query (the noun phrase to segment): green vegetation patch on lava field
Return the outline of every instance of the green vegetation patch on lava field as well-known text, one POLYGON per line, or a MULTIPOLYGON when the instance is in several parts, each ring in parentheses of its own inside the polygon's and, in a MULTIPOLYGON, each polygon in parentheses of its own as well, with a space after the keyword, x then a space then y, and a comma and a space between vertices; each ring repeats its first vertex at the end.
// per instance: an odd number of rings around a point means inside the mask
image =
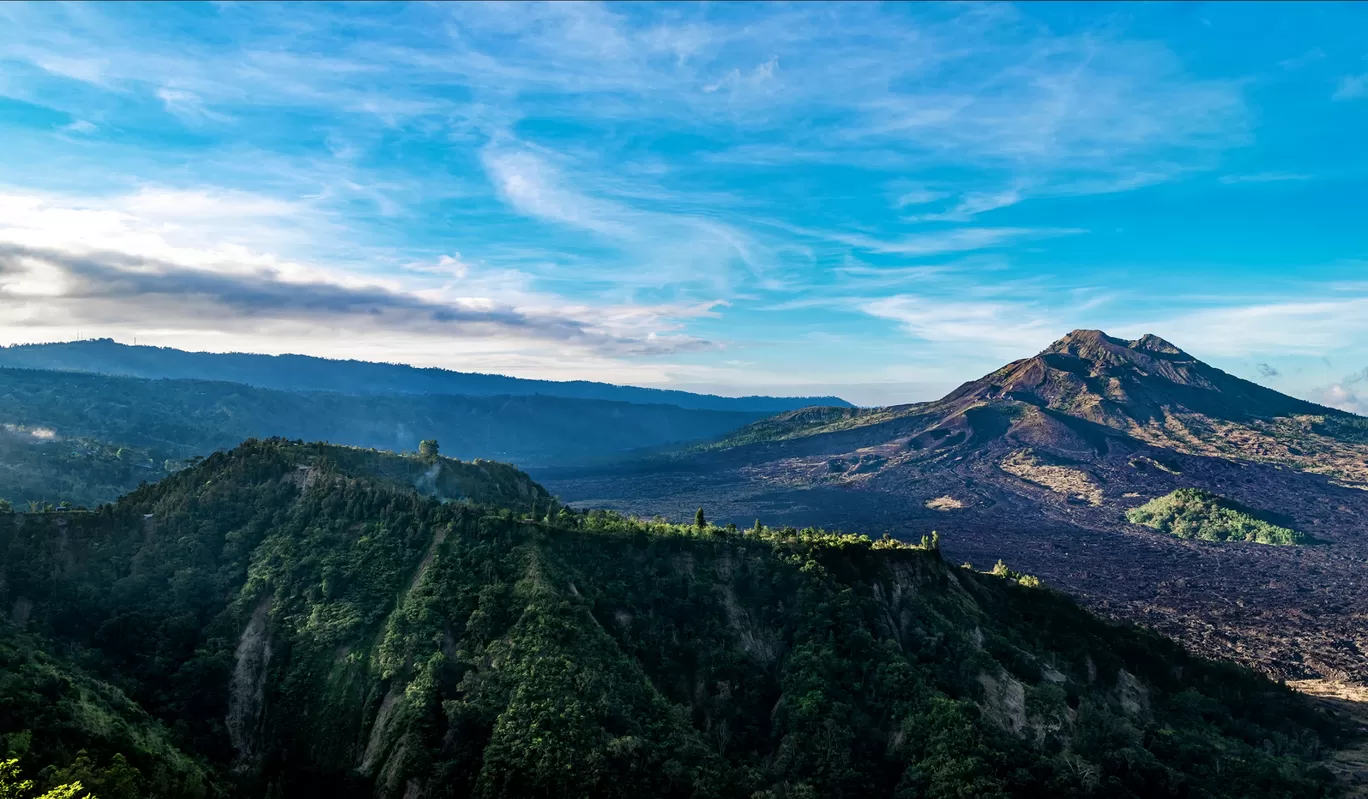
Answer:
POLYGON ((1182 538, 1209 541, 1241 541, 1272 545, 1295 545, 1309 543, 1304 534, 1260 517, 1257 512, 1208 491, 1194 488, 1181 488, 1127 511, 1128 521, 1182 538))

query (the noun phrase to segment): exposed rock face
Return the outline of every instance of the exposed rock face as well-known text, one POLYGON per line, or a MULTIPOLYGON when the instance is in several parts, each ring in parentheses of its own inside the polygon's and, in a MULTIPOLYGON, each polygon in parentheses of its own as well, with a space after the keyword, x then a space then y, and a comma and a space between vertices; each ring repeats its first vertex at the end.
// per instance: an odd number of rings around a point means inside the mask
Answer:
POLYGON ((369 775, 374 773, 383 750, 387 735, 390 731, 390 724, 393 719, 396 705, 402 698, 402 685, 396 684, 391 686, 382 700, 371 728, 359 767, 362 774, 369 775))

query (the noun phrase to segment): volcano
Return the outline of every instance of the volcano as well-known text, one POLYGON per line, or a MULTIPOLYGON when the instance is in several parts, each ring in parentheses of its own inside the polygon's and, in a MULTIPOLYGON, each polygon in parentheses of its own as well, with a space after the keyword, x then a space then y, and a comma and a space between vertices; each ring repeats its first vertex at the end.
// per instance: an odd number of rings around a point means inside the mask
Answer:
POLYGON ((1014 361, 931 402, 879 408, 810 408, 769 417, 705 445, 601 473, 541 477, 561 498, 638 514, 685 518, 701 505, 715 518, 748 524, 758 516, 768 523, 819 523, 833 528, 881 530, 914 540, 936 529, 950 554, 974 562, 1000 556, 1105 611, 1158 626, 1208 654, 1239 660, 1283 677, 1368 676, 1368 594, 1360 575, 1368 554, 1368 419, 1298 399, 1226 373, 1154 334, 1127 341, 1096 330, 1074 330, 1032 357, 1014 361), (1225 540, 1190 540, 1127 520, 1128 511, 1181 489, 1200 489, 1257 522, 1295 531, 1304 545, 1282 547, 1225 540))

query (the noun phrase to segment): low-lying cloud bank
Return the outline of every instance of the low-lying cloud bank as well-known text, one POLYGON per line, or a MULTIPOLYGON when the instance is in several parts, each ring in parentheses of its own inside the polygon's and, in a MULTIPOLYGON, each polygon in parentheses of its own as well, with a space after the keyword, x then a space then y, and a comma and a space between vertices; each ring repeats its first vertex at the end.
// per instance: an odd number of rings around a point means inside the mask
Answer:
POLYGON ((471 338, 509 336, 575 346, 602 356, 657 356, 712 348, 711 342, 685 335, 623 335, 573 316, 529 311, 480 299, 435 299, 374 285, 349 285, 321 280, 295 280, 266 267, 209 269, 115 251, 74 252, 0 242, 0 324, 69 328, 73 326, 207 330, 253 330, 276 323, 425 336, 471 338))

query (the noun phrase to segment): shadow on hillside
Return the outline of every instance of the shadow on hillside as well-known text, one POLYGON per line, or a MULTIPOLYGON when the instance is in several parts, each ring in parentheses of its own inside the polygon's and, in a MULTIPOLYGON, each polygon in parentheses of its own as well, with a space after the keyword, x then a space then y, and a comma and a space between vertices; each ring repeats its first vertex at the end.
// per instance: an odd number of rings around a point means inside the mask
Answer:
POLYGON ((1288 686, 1316 699, 1330 709, 1348 717, 1357 725, 1359 734, 1326 760, 1326 765, 1344 785, 1346 799, 1368 799, 1368 687, 1334 680, 1313 679, 1286 682, 1288 686))

